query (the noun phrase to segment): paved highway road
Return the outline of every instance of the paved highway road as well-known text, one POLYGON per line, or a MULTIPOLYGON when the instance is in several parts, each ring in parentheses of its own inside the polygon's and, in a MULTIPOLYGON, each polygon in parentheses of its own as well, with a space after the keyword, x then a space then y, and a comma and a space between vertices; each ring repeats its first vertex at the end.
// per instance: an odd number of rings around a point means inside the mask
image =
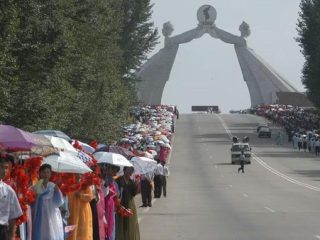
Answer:
POLYGON ((279 129, 273 128, 273 139, 257 139, 256 126, 265 120, 259 117, 250 115, 225 115, 191 114, 181 116, 177 123, 173 151, 170 164, 171 174, 168 180, 168 194, 167 198, 156 199, 152 208, 139 209, 141 240, 197 240, 295 240, 320 239, 320 158, 316 158, 313 154, 294 151, 288 143, 280 147, 275 145, 275 136, 279 129), (230 164, 231 135, 242 137, 246 135, 250 137, 253 154, 252 165, 245 165, 245 174, 237 173, 238 166, 230 164))

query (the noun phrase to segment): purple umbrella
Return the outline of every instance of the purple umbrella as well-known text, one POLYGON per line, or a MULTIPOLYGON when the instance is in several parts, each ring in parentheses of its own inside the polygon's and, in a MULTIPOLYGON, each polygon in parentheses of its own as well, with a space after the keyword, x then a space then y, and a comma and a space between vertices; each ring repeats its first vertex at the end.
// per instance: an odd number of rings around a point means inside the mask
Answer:
POLYGON ((50 142, 49 141, 42 138, 33 134, 14 127, 9 125, 0 125, 0 144, 5 150, 10 151, 28 151, 32 149, 30 148, 36 147, 51 146, 50 142))

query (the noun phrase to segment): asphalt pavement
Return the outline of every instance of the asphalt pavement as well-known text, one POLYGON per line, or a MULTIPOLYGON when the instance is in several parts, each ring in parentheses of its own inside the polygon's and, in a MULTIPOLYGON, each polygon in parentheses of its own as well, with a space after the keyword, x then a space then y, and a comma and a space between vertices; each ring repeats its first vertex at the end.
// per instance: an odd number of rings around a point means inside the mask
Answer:
MULTIPOLYGON (((138 208, 141 240, 193 240, 197 239, 206 240, 280 240, 285 239, 295 240, 320 239, 320 158, 316 158, 313 154, 295 151, 284 136, 284 145, 277 147, 275 138, 277 131, 283 131, 280 127, 272 126, 272 138, 261 139, 257 137, 256 127, 260 123, 264 123, 265 119, 257 116, 241 114, 226 115, 220 114, 182 114, 177 122, 173 150, 169 167, 171 172, 168 182, 168 197, 154 200, 152 208, 138 208), (238 165, 232 165, 230 156, 231 138, 234 134, 239 137, 249 136, 253 154, 252 164, 245 166, 245 173, 237 173, 238 165)), ((139 195, 136 202, 139 207, 139 195)))

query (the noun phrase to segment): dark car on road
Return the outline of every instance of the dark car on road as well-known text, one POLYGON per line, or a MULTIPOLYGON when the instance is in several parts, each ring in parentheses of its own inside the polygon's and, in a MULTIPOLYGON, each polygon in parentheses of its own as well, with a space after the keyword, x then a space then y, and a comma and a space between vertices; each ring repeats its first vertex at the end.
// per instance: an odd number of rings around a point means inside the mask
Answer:
POLYGON ((259 128, 258 135, 259 138, 264 137, 271 138, 271 131, 270 127, 266 126, 263 126, 259 128))

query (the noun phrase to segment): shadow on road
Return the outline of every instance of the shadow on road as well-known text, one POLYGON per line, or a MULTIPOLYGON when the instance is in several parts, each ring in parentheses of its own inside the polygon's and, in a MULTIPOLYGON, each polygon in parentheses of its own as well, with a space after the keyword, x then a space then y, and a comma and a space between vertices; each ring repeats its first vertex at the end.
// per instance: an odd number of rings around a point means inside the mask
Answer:
POLYGON ((225 162, 221 163, 217 163, 214 165, 221 165, 219 166, 228 165, 234 165, 236 164, 226 163, 228 162, 225 162))
POLYGON ((314 158, 314 156, 310 154, 306 153, 302 153, 302 151, 299 155, 299 152, 261 152, 257 153, 255 153, 258 157, 269 158, 303 158, 310 158, 308 159, 314 158))
POLYGON ((316 178, 313 180, 317 181, 320 181, 320 170, 295 170, 291 173, 302 175, 305 177, 316 178))
POLYGON ((229 139, 230 142, 230 140, 227 134, 225 133, 207 133, 205 134, 201 134, 193 135, 193 138, 207 138, 222 139, 229 139))

